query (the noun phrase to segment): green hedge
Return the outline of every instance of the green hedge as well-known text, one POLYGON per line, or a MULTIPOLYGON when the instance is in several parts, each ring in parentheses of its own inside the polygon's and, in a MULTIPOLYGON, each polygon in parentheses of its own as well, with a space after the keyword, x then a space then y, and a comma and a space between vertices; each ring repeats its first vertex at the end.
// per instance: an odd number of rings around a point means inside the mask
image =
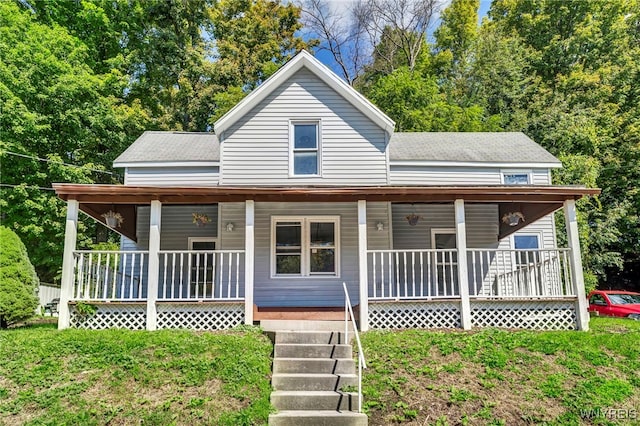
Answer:
POLYGON ((0 328, 6 328, 12 324, 29 318, 33 316, 38 305, 37 293, 39 285, 39 280, 34 268, 29 259, 26 248, 18 236, 10 229, 0 226, 0 328))

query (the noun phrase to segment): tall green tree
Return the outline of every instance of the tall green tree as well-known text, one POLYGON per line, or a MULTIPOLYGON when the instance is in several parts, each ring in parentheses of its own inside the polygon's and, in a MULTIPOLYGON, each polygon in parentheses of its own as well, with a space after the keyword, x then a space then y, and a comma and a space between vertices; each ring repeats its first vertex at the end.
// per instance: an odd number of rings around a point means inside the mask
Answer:
MULTIPOLYGON (((101 172, 144 128, 147 118, 143 110, 135 105, 130 106, 112 94, 123 91, 127 81, 118 72, 97 75, 87 63, 89 55, 86 46, 62 27, 54 23, 51 27, 37 22, 31 11, 22 9, 12 3, 0 2, 0 161, 2 165, 2 180, 0 207, 2 223, 12 227, 29 248, 31 257, 41 278, 49 282, 55 279, 61 264, 62 253, 64 204, 49 191, 52 182, 117 182, 117 176, 101 172), (78 164, 84 167, 61 166, 61 163, 78 164)), ((89 240, 83 226, 79 235, 80 247, 89 240)))

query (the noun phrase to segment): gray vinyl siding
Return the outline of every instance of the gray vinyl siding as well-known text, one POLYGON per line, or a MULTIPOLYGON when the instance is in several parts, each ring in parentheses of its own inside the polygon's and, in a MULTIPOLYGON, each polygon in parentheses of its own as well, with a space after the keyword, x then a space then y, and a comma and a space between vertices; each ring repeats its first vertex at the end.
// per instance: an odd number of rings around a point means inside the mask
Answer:
POLYGON ((205 166, 195 166, 193 167, 130 167, 125 169, 125 185, 138 186, 217 186, 219 182, 219 167, 215 166, 203 167, 205 166))
MULTIPOLYGON (((160 248, 162 250, 189 250, 188 237, 207 237, 216 238, 218 227, 218 205, 186 205, 184 206, 162 206, 160 248), (206 226, 198 227, 193 223, 192 212, 207 214, 210 220, 206 226)), ((126 237, 122 237, 121 244, 122 250, 148 250, 149 236, 150 206, 140 206, 137 212, 137 244, 126 237)))
POLYGON ((387 185, 386 142, 385 132, 335 91, 307 70, 300 70, 286 83, 278 88, 222 135, 221 155, 222 161, 222 184, 229 185, 387 185), (290 120, 321 120, 321 177, 289 177, 289 128, 290 120))
MULTIPOLYGON (((453 204, 392 204, 393 222, 393 241, 394 249, 431 249, 431 237, 432 229, 455 229, 455 223, 454 208, 453 204), (415 226, 410 226, 405 217, 413 213, 422 217, 415 226)), ((498 206, 494 204, 466 204, 465 209, 466 231, 467 244, 468 248, 493 248, 497 247, 498 217, 498 206)))
MULTIPOLYGON (((442 166, 438 167, 434 166, 404 166, 391 164, 390 169, 390 185, 498 185, 502 184, 502 169, 495 167, 452 167, 442 166)), ((551 184, 549 177, 549 170, 545 168, 538 168, 534 169, 521 169, 525 172, 531 171, 532 180, 532 184, 539 185, 547 185, 551 184)))
MULTIPOLYGON (((189 237, 207 237, 216 238, 218 226, 218 205, 162 206, 160 245, 160 250, 189 250, 188 241, 189 237), (211 221, 205 227, 198 227, 192 223, 192 212, 206 213, 211 221)), ((125 237, 121 237, 121 251, 148 251, 149 239, 150 207, 142 206, 137 209, 137 243, 125 237)), ((147 281, 148 258, 145 257, 142 274, 145 288, 147 281)), ((140 267, 136 264, 133 269, 134 277, 140 273, 140 267)), ((129 270, 130 266, 124 265, 125 269, 129 270)), ((160 267, 162 272, 163 266, 162 261, 160 267)), ((142 291, 146 294, 146 288, 142 291)))
MULTIPOLYGON (((346 281, 353 304, 359 303, 359 292, 357 203, 255 203, 255 247, 254 302, 259 306, 342 306, 345 301, 341 283, 346 281), (340 277, 271 278, 271 216, 340 216, 340 277)), ((223 203, 221 207, 221 217, 222 229, 220 241, 222 249, 238 249, 244 247, 244 203, 223 203), (227 222, 233 222, 236 226, 231 234, 224 230, 227 222)), ((389 249, 388 203, 367 203, 367 216, 368 248, 373 249, 389 249), (384 226, 384 231, 377 231, 376 224, 381 221, 384 226)))

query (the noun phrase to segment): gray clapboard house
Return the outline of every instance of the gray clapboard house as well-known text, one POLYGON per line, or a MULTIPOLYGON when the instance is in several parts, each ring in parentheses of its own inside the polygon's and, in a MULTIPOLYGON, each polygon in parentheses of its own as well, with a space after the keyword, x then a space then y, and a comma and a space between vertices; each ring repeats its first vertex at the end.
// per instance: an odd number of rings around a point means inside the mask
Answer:
POLYGON ((598 190, 552 185, 550 171, 561 166, 560 161, 522 133, 396 133, 393 121, 304 50, 215 123, 213 133, 144 132, 113 164, 125 170, 125 185, 54 184, 57 194, 68 204, 59 327, 177 328, 214 329, 273 319, 342 319, 345 300, 344 282, 358 315, 360 328, 455 327, 489 326, 586 329, 588 325, 574 200, 598 190), (87 251, 75 249, 78 211, 86 213, 122 235, 120 251, 87 251), (557 248, 553 212, 564 207, 569 247, 557 248), (89 318, 80 315, 79 302, 95 304, 97 312, 89 318))

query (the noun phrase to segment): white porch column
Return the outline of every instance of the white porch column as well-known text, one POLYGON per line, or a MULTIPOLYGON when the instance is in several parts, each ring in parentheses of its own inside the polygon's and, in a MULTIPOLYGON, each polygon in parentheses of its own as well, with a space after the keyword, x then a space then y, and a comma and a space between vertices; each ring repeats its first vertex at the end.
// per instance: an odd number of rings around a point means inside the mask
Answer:
POLYGON ((245 324, 252 325, 253 321, 254 289, 254 258, 255 244, 254 237, 255 205, 254 200, 246 200, 245 205, 245 290, 245 324))
POLYGON ((576 213, 575 200, 571 199, 564 202, 564 211, 567 235, 570 251, 569 259, 571 274, 571 278, 575 287, 575 294, 577 298, 576 305, 577 328, 586 331, 589 329, 589 317, 586 297, 584 283, 584 279, 581 259, 581 255, 578 226, 576 213))
POLYGON ((77 231, 77 225, 79 208, 79 204, 77 200, 69 199, 67 202, 67 213, 65 229, 65 236, 62 271, 60 300, 58 310, 59 319, 58 320, 58 329, 65 329, 69 327, 70 323, 69 301, 73 296, 74 272, 74 257, 73 253, 76 249, 77 231))
POLYGON ((461 301, 461 321, 463 329, 467 330, 471 329, 471 312, 469 294, 467 255, 466 227, 464 203, 464 199, 458 199, 454 201, 456 232, 456 242, 458 262, 458 279, 461 301))
POLYGON ((367 223, 366 200, 358 200, 358 242, 359 264, 359 304, 360 326, 361 331, 368 331, 368 285, 367 250, 367 223))
POLYGON ((158 200, 152 200, 150 210, 150 220, 148 272, 147 289, 147 321, 146 326, 147 330, 156 330, 157 326, 157 310, 156 303, 158 296, 159 264, 160 237, 161 225, 161 202, 158 200))

